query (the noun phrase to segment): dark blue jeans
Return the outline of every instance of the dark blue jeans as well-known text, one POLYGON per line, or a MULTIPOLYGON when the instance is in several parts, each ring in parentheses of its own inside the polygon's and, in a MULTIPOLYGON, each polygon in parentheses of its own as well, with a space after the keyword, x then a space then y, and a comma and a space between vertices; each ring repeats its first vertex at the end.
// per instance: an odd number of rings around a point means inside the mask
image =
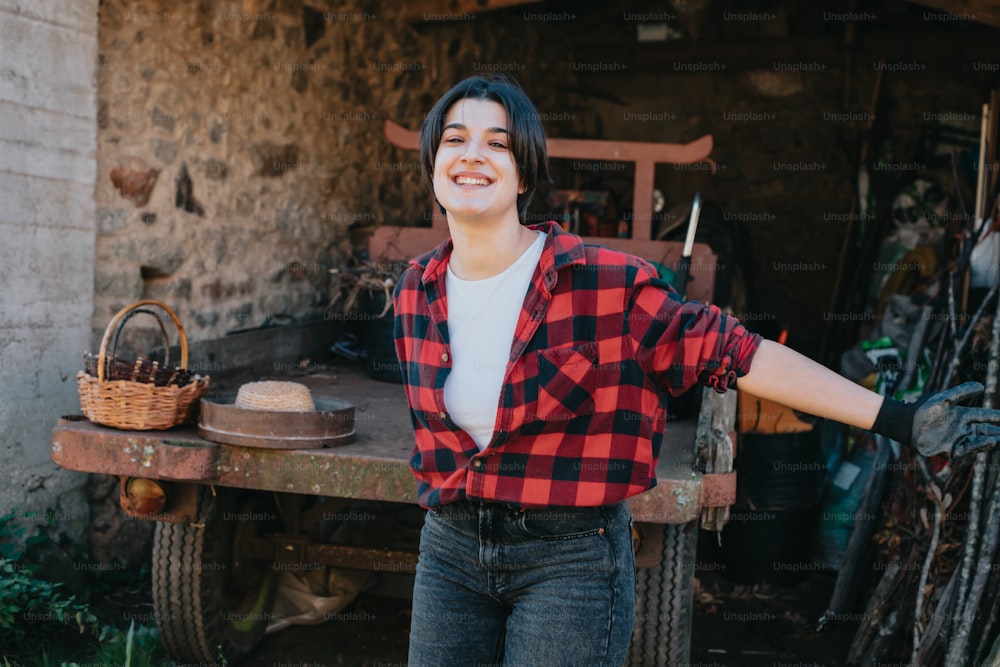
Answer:
POLYGON ((422 532, 413 599, 409 653, 409 667, 620 667, 626 660, 635 616, 635 576, 630 517, 625 503, 603 507, 521 510, 504 505, 460 502, 427 512, 422 532))

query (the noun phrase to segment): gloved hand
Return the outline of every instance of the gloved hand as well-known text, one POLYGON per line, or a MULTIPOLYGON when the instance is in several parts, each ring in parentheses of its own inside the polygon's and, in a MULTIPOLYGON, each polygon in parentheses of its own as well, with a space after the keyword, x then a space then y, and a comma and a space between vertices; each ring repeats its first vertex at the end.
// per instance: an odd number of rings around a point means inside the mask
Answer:
POLYGON ((942 455, 957 457, 996 447, 1000 442, 1000 410, 963 406, 959 404, 978 398, 985 389, 980 383, 967 382, 950 389, 930 395, 912 403, 906 403, 886 398, 871 430, 911 446, 925 456, 942 455))

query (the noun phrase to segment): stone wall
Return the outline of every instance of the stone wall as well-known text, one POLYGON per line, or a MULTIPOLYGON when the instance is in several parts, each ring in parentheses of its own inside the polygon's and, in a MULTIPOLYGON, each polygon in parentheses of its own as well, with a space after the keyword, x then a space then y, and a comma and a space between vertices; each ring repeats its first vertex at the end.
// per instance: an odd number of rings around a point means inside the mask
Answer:
POLYGON ((74 378, 90 340, 90 319, 92 315, 95 223, 93 191, 96 174, 96 106, 97 0, 67 3, 56 0, 41 0, 27 4, 9 0, 0 0, 0 41, 4 56, 0 83, 0 225, 0 407, 0 515, 14 511, 16 521, 26 525, 57 522, 62 531, 79 538, 88 520, 82 489, 86 476, 63 471, 50 462, 51 431, 59 415, 79 410, 74 378))
POLYGON ((297 0, 187 3, 109 0, 101 4, 99 73, 96 301, 93 320, 95 340, 117 308, 143 297, 162 299, 178 311, 191 339, 215 337, 237 329, 259 326, 282 314, 304 320, 321 316, 328 299, 328 270, 346 264, 371 229, 380 224, 429 224, 428 195, 421 190, 415 154, 389 147, 381 132, 387 118, 416 130, 435 99, 458 79, 506 62, 529 90, 534 83, 539 104, 553 104, 560 94, 546 85, 561 49, 556 42, 531 37, 545 25, 521 20, 507 26, 484 17, 458 16, 412 28, 378 2, 303 3, 297 0))

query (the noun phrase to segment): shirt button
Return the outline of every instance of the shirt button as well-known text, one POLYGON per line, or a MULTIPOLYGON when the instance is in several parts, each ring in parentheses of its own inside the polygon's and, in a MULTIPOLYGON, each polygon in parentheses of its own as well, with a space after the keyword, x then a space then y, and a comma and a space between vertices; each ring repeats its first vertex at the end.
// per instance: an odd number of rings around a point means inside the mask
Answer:
POLYGON ((442 421, 446 419, 447 417, 447 413, 443 411, 441 412, 439 412, 439 417, 442 421))
POLYGON ((449 356, 447 353, 443 353, 441 358, 442 362, 443 362, 447 363, 449 360, 449 356))
POLYGON ((483 464, 484 463, 480 460, 477 459, 472 462, 472 466, 473 468, 478 470, 482 468, 483 464))

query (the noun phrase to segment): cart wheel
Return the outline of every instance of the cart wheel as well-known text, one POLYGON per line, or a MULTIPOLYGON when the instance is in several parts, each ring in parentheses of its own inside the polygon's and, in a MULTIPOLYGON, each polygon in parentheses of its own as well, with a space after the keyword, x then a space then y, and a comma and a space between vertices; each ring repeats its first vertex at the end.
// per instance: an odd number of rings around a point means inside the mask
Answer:
POLYGON ((636 572, 636 620, 629 653, 628 667, 657 667, 667 665, 683 665, 689 663, 693 597, 693 583, 697 537, 697 522, 677 525, 647 525, 650 529, 663 529, 645 537, 648 539, 662 539, 662 553, 659 564, 651 568, 639 568, 636 572))
POLYGON ((264 634, 277 590, 278 574, 268 561, 254 561, 245 555, 247 539, 277 531, 280 526, 274 504, 266 493, 217 488, 217 497, 206 487, 199 492, 199 522, 195 525, 156 522, 152 561, 153 605, 163 645, 175 660, 217 665, 238 660, 254 648, 264 634))

